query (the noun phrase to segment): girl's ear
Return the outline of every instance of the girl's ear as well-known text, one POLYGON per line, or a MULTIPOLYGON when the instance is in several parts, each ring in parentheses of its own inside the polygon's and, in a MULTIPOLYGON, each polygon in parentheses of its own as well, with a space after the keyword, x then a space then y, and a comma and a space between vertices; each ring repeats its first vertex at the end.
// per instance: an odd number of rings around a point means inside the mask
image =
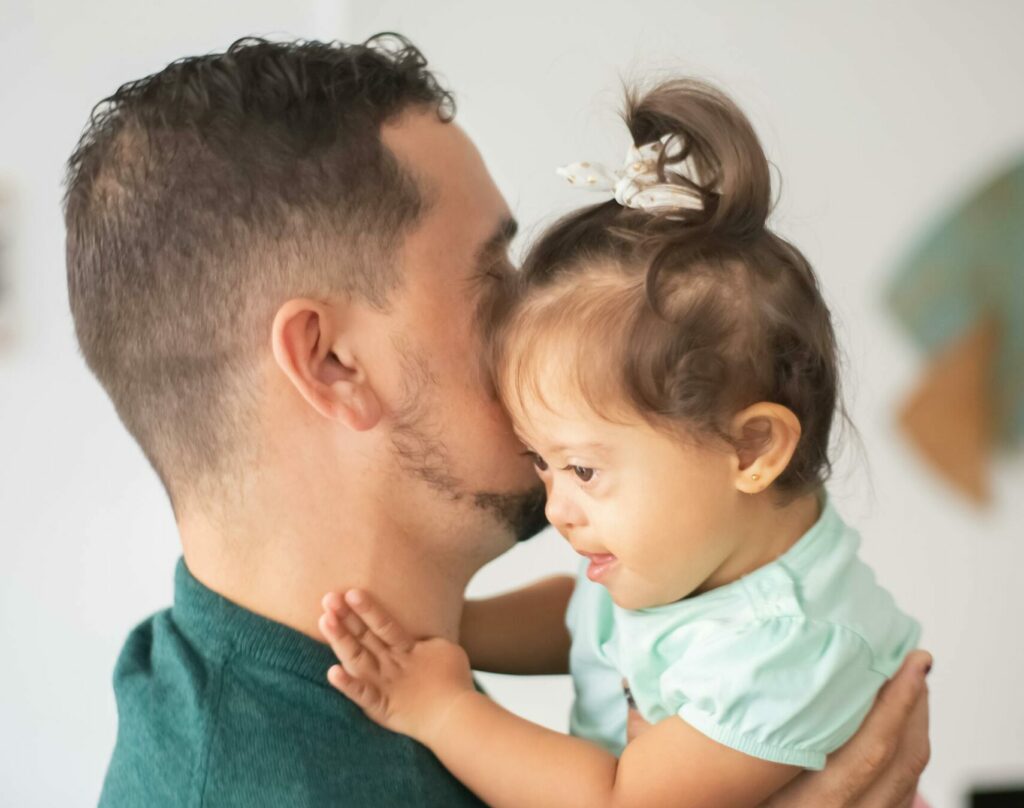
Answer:
POLYGON ((340 421, 353 430, 362 431, 370 429, 379 422, 382 413, 381 402, 369 382, 366 370, 348 346, 344 326, 344 311, 311 299, 292 299, 282 305, 275 316, 272 329, 272 347, 275 361, 300 395, 324 418, 340 421))
POLYGON ((732 420, 730 431, 736 444, 734 473, 736 488, 744 493, 757 494, 769 487, 787 468, 799 442, 802 430, 799 420, 791 410, 781 405, 767 402, 759 402, 737 413, 732 420))

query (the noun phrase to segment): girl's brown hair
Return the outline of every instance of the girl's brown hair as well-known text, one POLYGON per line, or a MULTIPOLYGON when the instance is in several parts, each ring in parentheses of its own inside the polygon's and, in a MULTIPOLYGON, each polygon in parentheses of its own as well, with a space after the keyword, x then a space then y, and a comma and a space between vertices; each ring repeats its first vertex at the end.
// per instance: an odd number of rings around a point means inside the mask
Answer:
POLYGON ((516 411, 525 389, 541 395, 553 379, 570 379, 595 410, 606 415, 616 406, 640 415, 655 426, 698 436, 714 436, 738 447, 739 439, 728 431, 729 419, 738 411, 761 400, 787 406, 801 422, 802 434, 789 466, 774 484, 779 494, 797 495, 819 488, 830 473, 829 438, 838 396, 838 367, 833 327, 813 270, 799 250, 766 227, 772 201, 769 165, 751 123, 731 100, 715 88, 696 80, 674 80, 628 98, 626 122, 637 147, 671 134, 684 145, 681 155, 662 148, 657 165, 659 181, 684 184, 700 194, 703 210, 635 210, 611 200, 569 214, 550 227, 533 246, 517 279, 511 305, 499 316, 492 339, 495 378, 503 399, 516 411), (668 169, 689 158, 696 169, 694 181, 668 169))

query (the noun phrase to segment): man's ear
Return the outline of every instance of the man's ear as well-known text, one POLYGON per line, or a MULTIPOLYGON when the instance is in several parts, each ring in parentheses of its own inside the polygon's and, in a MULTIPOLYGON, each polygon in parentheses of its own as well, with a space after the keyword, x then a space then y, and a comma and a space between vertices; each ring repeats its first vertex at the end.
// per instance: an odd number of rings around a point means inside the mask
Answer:
POLYGON ((367 377, 365 369, 347 345, 345 326, 341 313, 334 307, 309 299, 292 299, 282 305, 275 315, 272 330, 272 347, 275 361, 303 398, 323 417, 342 422, 352 429, 362 431, 372 428, 380 421, 381 404, 367 377))
POLYGON ((735 442, 735 484, 737 489, 745 493, 758 493, 769 487, 786 469, 797 447, 802 432, 799 420, 791 410, 781 405, 767 402, 759 402, 737 413, 732 420, 730 432, 735 442))

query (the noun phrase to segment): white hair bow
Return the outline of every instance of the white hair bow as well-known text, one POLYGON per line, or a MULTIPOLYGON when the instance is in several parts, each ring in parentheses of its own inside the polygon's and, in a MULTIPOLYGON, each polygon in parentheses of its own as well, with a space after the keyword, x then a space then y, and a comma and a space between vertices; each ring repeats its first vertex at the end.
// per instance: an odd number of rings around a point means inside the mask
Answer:
MULTIPOLYGON (((703 210, 703 198, 698 191, 682 184, 660 182, 657 172, 657 163, 662 151, 666 152, 670 160, 682 153, 683 145, 678 136, 669 133, 657 141, 637 147, 633 145, 628 149, 623 169, 615 171, 600 163, 580 162, 556 169, 556 173, 576 187, 600 191, 612 191, 617 202, 624 207, 646 210, 672 209, 703 210)), ((691 156, 684 160, 665 164, 666 174, 677 174, 698 186, 701 182, 691 156)))

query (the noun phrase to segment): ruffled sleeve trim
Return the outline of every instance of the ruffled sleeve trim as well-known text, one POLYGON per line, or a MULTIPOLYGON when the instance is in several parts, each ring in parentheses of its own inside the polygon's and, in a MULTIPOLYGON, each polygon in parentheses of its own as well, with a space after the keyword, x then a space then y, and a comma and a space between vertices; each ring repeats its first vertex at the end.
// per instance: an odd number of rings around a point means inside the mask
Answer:
POLYGON ((714 741, 743 753, 772 762, 814 770, 824 769, 827 754, 820 751, 796 749, 769 744, 737 731, 726 728, 716 723, 715 718, 695 708, 690 703, 681 707, 678 712, 679 717, 688 724, 714 741))

